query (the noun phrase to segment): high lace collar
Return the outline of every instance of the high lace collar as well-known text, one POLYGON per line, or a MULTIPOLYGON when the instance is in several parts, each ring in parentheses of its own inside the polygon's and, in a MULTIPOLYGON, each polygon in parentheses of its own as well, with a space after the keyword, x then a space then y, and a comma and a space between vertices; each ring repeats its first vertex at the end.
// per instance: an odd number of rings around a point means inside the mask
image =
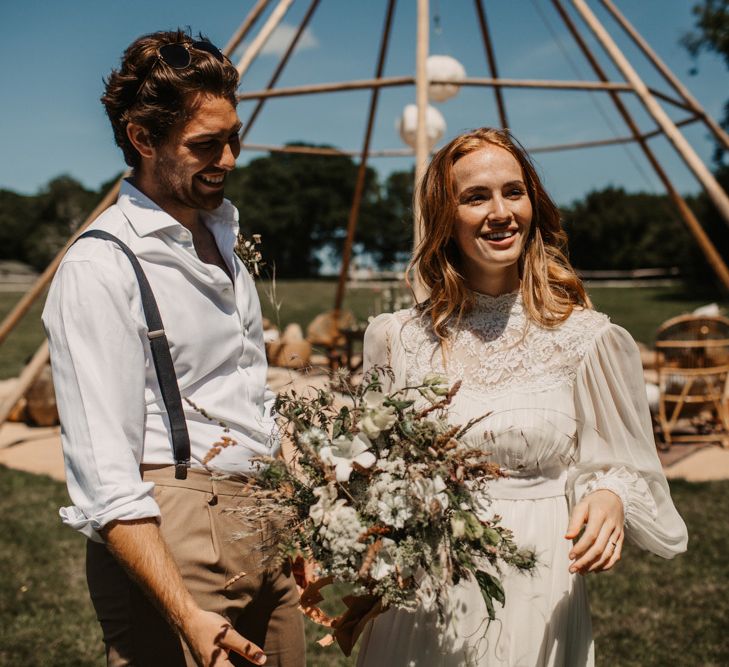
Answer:
POLYGON ((506 321, 512 319, 521 321, 524 310, 520 288, 512 292, 508 292, 495 296, 491 296, 478 292, 474 292, 474 302, 473 307, 464 319, 472 325, 474 318, 479 319, 485 317, 489 320, 499 320, 506 324, 506 321))
POLYGON ((474 307, 471 313, 491 313, 497 315, 508 315, 522 312, 523 308, 522 298, 520 288, 500 295, 492 296, 474 291, 474 307))

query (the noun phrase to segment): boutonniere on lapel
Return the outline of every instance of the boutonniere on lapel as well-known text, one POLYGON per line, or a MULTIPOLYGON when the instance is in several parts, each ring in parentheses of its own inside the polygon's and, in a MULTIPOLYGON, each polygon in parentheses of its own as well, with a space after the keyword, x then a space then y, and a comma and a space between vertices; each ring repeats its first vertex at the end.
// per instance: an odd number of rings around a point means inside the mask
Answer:
POLYGON ((254 279, 260 277, 260 269, 266 264, 258 247, 261 243, 261 234, 253 234, 250 241, 243 234, 239 232, 234 249, 235 254, 238 256, 248 271, 254 279))

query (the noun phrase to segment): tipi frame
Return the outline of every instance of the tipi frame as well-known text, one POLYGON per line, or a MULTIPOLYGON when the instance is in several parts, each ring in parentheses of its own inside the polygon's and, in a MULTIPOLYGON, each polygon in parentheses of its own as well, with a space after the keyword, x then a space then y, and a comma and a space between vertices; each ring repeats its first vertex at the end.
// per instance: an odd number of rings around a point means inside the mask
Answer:
MULTIPOLYGON (((422 177, 428 157, 425 119, 428 82, 425 65, 429 50, 429 0, 417 0, 416 76, 383 77, 396 1, 388 0, 373 79, 302 85, 276 89, 277 83, 307 26, 320 4, 320 0, 309 0, 309 6, 265 89, 238 94, 239 101, 255 100, 256 104, 241 129, 241 142, 243 150, 357 156, 359 163, 353 199, 349 214, 334 308, 335 315, 342 306, 369 157, 415 155, 415 182, 422 177), (368 89, 371 93, 362 147, 359 151, 297 146, 274 146, 246 143, 246 138, 269 98, 368 89), (370 150, 371 140, 381 88, 415 85, 418 120, 415 149, 370 150)), ((594 81, 524 80, 499 77, 483 0, 474 0, 474 8, 484 46, 489 77, 467 77, 460 85, 493 88, 500 125, 508 128, 507 109, 502 93, 503 88, 599 91, 609 96, 629 130, 627 136, 528 148, 531 153, 559 151, 631 143, 639 146, 723 287, 729 292, 729 269, 682 196, 678 192, 649 144, 652 137, 665 136, 698 180, 725 221, 729 226, 729 197, 680 131, 680 127, 699 122, 705 125, 724 148, 729 149, 729 136, 691 94, 610 0, 599 1, 674 91, 670 94, 648 87, 643 81, 585 0, 571 0, 571 4, 623 77, 624 81, 611 81, 561 0, 550 1, 598 78, 594 81), (626 93, 635 95, 656 124, 655 130, 642 131, 620 96, 626 93), (686 111, 688 115, 676 122, 671 120, 658 100, 686 111)), ((116 200, 121 178, 109 191, 31 288, 0 324, 0 345, 48 286, 68 247, 98 215, 116 200)), ((242 78, 285 16, 295 0, 279 0, 236 64, 242 78)), ((37 377, 49 358, 48 345, 44 342, 21 374, 13 392, 0 404, 0 426, 37 377)), ((224 49, 226 55, 231 56, 274 0, 257 0, 224 49)), ((419 213, 414 212, 414 238, 417 245, 420 238, 419 213)))

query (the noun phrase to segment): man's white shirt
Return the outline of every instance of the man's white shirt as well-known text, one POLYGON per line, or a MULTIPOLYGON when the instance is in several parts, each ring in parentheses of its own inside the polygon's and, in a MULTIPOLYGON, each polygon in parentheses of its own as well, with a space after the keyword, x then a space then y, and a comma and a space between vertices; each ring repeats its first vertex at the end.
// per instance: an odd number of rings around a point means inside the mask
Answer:
MULTIPOLYGON (((97 531, 111 521, 160 516, 150 483, 142 482, 139 471, 140 464, 174 464, 167 418, 150 351, 138 283, 129 260, 113 242, 90 238, 77 242, 66 255, 54 279, 42 317, 48 338, 60 416, 67 483, 73 506, 60 509, 63 521, 93 539, 100 539, 97 531)), ((238 212, 229 201, 203 216, 235 281, 219 267, 204 263, 196 255, 190 232, 126 180, 122 185, 117 203, 100 216, 89 228, 107 231, 128 245, 140 261, 156 299, 168 339, 184 407, 191 445, 192 467, 199 467, 212 446, 226 435, 238 443, 225 449, 208 464, 221 472, 254 472, 253 456, 273 456, 278 450, 271 410, 275 396, 266 388, 266 364, 260 306, 252 278, 233 251, 238 231, 238 212)))

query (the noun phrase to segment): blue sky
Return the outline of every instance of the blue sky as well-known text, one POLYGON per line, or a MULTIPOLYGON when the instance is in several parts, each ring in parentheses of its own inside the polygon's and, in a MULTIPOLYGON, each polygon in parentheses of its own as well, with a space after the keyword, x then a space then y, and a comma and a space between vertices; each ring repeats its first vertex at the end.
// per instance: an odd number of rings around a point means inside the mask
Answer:
MULTIPOLYGON (((118 62, 122 51, 138 34, 185 25, 205 33, 222 48, 254 1, 130 0, 68 0, 61 2, 2 0, 0 7, 0 85, 4 95, 0 111, 0 187, 33 194, 51 178, 66 172, 94 189, 124 167, 99 100, 103 78, 118 62)), ((373 77, 386 0, 322 0, 303 42, 279 81, 280 86, 373 77)), ((502 77, 595 80, 589 68, 547 0, 504 0, 485 4, 502 77)), ((510 127, 526 147, 626 135, 626 129, 606 95, 596 93, 505 90, 510 127)), ((248 138, 251 143, 276 144, 300 140, 357 149, 361 146, 369 93, 349 92, 269 101, 248 138)), ((717 118, 729 93, 729 75, 720 59, 702 55, 697 76, 687 76, 693 64, 677 40, 692 25, 691 0, 618 0, 618 6, 711 114, 717 118)), ((661 191, 661 187, 638 148, 613 147, 537 155, 537 163, 555 199, 564 204, 592 189, 614 184, 633 190, 661 191)), ((431 53, 444 53, 460 59, 470 76, 487 76, 486 61, 471 0, 431 0, 431 12, 440 14, 441 34, 431 29, 431 53)), ((438 106, 448 124, 445 140, 466 128, 498 123, 491 90, 467 87, 454 99, 438 106)), ((385 75, 410 75, 414 72, 415 0, 399 0, 385 75)), ((414 101, 414 87, 383 90, 372 148, 403 148, 394 124, 405 104, 414 101)), ((302 16, 309 2, 296 0, 282 28, 242 81, 244 90, 262 89, 277 61, 287 34, 302 16)), ((648 63, 626 39, 595 0, 589 4, 607 26, 648 84, 668 90, 648 63)), ((651 142, 681 192, 695 192, 699 187, 666 140, 651 142)), ((705 129, 698 124, 683 130, 701 157, 708 162, 713 147, 705 129)), ((372 163, 382 174, 411 166, 410 158, 379 158, 372 163)), ((655 126, 636 100, 626 99, 643 129, 655 126)), ((612 77, 618 75, 598 46, 594 46, 612 77)), ((251 110, 250 103, 238 107, 243 120, 251 110)), ((683 115, 670 107, 669 114, 676 120, 683 115)), ((256 155, 243 152, 241 165, 256 155)))

